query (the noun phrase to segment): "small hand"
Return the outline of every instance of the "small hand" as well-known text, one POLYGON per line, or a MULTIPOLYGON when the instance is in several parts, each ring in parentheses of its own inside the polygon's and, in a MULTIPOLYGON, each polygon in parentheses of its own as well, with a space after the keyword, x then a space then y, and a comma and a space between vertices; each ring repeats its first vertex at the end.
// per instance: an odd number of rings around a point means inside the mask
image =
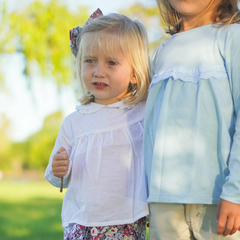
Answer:
POLYGON ((220 199, 219 203, 218 204, 217 214, 216 215, 218 227, 217 232, 218 235, 222 235, 225 236, 234 234, 236 231, 240 231, 240 204, 236 204, 231 202, 225 201, 227 200, 220 199))
POLYGON ((62 177, 66 175, 68 171, 69 163, 69 156, 66 151, 65 148, 62 147, 58 149, 57 153, 53 156, 52 167, 53 172, 54 176, 61 178, 62 177))

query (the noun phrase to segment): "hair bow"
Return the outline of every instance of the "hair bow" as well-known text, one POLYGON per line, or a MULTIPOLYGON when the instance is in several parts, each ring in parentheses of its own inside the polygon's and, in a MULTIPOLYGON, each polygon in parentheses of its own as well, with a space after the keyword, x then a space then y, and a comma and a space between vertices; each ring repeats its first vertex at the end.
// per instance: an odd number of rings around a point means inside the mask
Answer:
POLYGON ((78 26, 79 27, 74 28, 69 31, 69 35, 71 44, 70 43, 71 51, 74 55, 76 57, 78 50, 77 42, 77 38, 79 34, 81 31, 81 30, 84 26, 88 25, 88 22, 103 15, 102 11, 98 8, 95 12, 93 12, 87 21, 82 28, 78 26))

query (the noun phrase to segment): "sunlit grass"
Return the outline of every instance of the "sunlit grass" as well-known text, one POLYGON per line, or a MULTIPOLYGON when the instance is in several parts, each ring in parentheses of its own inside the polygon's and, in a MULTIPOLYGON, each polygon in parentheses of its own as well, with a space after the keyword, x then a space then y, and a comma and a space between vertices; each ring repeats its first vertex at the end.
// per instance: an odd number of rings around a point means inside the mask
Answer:
POLYGON ((15 181, 0 181, 0 239, 3 240, 63 240, 63 230, 61 224, 61 209, 64 193, 61 194, 58 189, 43 181, 36 182, 22 181, 19 182, 15 181))
POLYGON ((61 224, 61 210, 63 194, 59 193, 59 190, 46 182, 27 182, 5 181, 0 181, 0 240, 59 240, 63 239, 63 232, 61 224))

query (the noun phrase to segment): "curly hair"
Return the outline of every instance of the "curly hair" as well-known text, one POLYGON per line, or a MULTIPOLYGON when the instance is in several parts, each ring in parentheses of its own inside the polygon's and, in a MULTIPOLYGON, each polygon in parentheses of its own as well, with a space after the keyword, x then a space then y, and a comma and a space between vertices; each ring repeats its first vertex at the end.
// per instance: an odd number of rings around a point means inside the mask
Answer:
MULTIPOLYGON (((240 23, 240 12, 238 6, 239 0, 220 0, 218 4, 217 5, 216 10, 213 16, 213 23, 220 23, 220 26, 223 26, 235 23, 240 23)), ((180 14, 176 11, 174 9, 170 4, 168 0, 157 0, 158 7, 160 12, 161 19, 168 27, 166 31, 168 33, 172 35, 179 32, 180 30, 182 20, 180 14)), ((207 9, 212 6, 212 4, 217 0, 211 0, 210 4, 208 5, 207 9)))

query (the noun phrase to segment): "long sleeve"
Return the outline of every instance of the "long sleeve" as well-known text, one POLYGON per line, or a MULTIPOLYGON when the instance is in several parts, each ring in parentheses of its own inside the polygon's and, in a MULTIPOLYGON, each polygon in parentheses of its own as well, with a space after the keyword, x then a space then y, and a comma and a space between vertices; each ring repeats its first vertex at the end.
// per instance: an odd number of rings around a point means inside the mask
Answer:
POLYGON ((239 43, 240 37, 240 24, 233 24, 223 27, 210 24, 173 35, 172 38, 162 44, 154 59, 155 75, 152 80, 146 106, 144 148, 145 161, 149 163, 145 169, 148 175, 149 193, 148 202, 163 202, 199 204, 218 204, 220 198, 235 203, 240 203, 240 47, 239 43))
POLYGON ((152 63, 152 75, 153 77, 156 73, 156 67, 157 55, 158 57, 160 50, 161 52, 162 46, 164 44, 162 44, 158 46, 154 51, 152 55, 151 61, 152 63))
POLYGON ((64 180, 64 186, 68 188, 63 199, 62 215, 63 227, 67 226, 71 223, 77 223, 84 226, 102 226, 123 224, 133 222, 149 214, 148 210, 146 185, 144 172, 143 151, 143 123, 145 106, 145 102, 141 102, 136 105, 131 105, 120 101, 109 105, 104 105, 93 102, 86 105, 81 105, 77 107, 75 112, 71 113, 65 120, 60 131, 50 159, 50 163, 46 172, 46 178, 55 186, 60 186, 60 179, 53 176, 51 169, 51 161, 53 156, 59 147, 65 147, 70 157, 71 168, 64 180))
POLYGON ((226 183, 223 186, 222 193, 220 197, 225 200, 235 203, 240 204, 240 41, 239 43, 240 37, 240 28, 238 25, 234 30, 229 37, 226 42, 227 42, 225 52, 225 62, 229 78, 230 83, 230 87, 232 92, 234 111, 233 117, 235 122, 235 132, 233 136, 232 149, 231 147, 230 155, 228 163, 229 174, 226 179, 226 183))
MULTIPOLYGON (((45 177, 49 183, 50 182, 53 186, 58 187, 60 187, 61 179, 55 176, 54 175, 52 169, 52 163, 53 157, 57 152, 60 147, 64 147, 66 150, 69 156, 70 156, 72 148, 71 146, 71 142, 72 134, 71 125, 67 124, 67 121, 65 120, 62 125, 55 143, 54 147, 50 156, 49 163, 48 165, 45 173, 45 177)), ((68 187, 69 180, 72 166, 72 161, 70 160, 68 172, 63 178, 64 182, 63 181, 63 186, 64 188, 68 187)))

